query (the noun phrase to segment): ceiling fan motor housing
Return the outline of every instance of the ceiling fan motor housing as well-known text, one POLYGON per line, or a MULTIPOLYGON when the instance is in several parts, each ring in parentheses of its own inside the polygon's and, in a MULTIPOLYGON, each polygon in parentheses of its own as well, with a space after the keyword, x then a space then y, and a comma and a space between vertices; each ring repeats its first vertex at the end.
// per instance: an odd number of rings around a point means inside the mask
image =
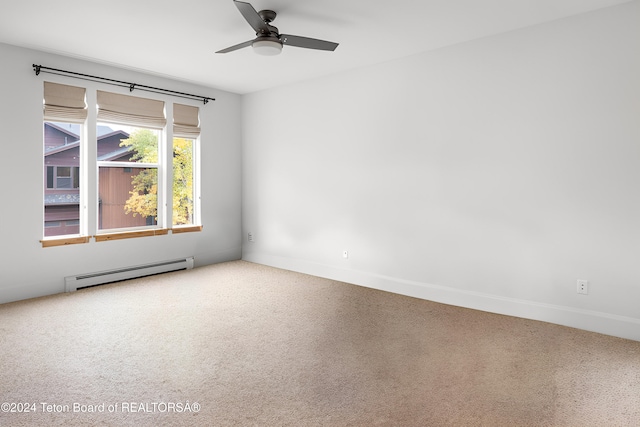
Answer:
POLYGON ((262 20, 268 24, 275 20, 277 14, 275 11, 269 10, 262 10, 258 12, 258 14, 262 19, 262 20))

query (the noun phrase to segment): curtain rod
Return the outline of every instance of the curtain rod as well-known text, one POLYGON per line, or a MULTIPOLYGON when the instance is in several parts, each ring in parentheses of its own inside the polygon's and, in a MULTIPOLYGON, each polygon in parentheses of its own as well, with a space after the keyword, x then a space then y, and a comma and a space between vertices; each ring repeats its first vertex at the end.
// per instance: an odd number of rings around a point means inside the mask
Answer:
POLYGON ((215 98, 190 94, 171 90, 153 87, 129 82, 116 80, 107 78, 63 70, 47 67, 40 65, 32 64, 33 68, 37 77, 41 72, 46 73, 59 75, 91 81, 102 81, 112 85, 123 87, 128 87, 130 92, 136 89, 149 92, 164 94, 168 94, 182 98, 191 99, 202 100, 204 104, 207 104, 209 100, 215 101, 215 98))

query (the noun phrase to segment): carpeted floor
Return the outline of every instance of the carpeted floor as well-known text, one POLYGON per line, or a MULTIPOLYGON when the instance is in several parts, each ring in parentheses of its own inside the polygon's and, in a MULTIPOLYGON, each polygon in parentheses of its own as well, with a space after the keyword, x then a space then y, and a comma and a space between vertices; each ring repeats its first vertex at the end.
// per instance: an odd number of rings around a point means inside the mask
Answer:
POLYGON ((0 426, 479 426, 640 426, 640 343, 540 322, 492 314, 434 303, 241 261, 236 261, 97 287, 72 293, 0 305, 0 426))

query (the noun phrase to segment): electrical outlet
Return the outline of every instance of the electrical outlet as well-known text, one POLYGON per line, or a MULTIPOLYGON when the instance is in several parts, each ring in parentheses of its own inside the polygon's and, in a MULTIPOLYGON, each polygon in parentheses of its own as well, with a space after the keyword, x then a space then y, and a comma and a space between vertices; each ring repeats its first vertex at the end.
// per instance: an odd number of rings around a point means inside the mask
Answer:
POLYGON ((255 237, 253 233, 254 232, 248 232, 247 237, 249 242, 253 242, 255 241, 255 237))
POLYGON ((343 258, 348 258, 349 256, 348 252, 349 251, 345 250, 343 252, 343 258))
POLYGON ((586 280, 577 280, 577 293, 580 294, 588 294, 588 281, 586 280))

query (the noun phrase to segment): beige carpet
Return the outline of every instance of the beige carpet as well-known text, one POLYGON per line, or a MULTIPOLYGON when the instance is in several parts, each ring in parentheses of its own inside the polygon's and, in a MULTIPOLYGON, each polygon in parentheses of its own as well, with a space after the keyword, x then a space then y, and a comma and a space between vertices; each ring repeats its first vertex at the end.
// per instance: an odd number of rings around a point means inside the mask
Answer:
POLYGON ((0 394, 2 426, 388 426, 640 426, 640 343, 554 325, 448 306, 240 261, 236 261, 0 306, 0 394))

